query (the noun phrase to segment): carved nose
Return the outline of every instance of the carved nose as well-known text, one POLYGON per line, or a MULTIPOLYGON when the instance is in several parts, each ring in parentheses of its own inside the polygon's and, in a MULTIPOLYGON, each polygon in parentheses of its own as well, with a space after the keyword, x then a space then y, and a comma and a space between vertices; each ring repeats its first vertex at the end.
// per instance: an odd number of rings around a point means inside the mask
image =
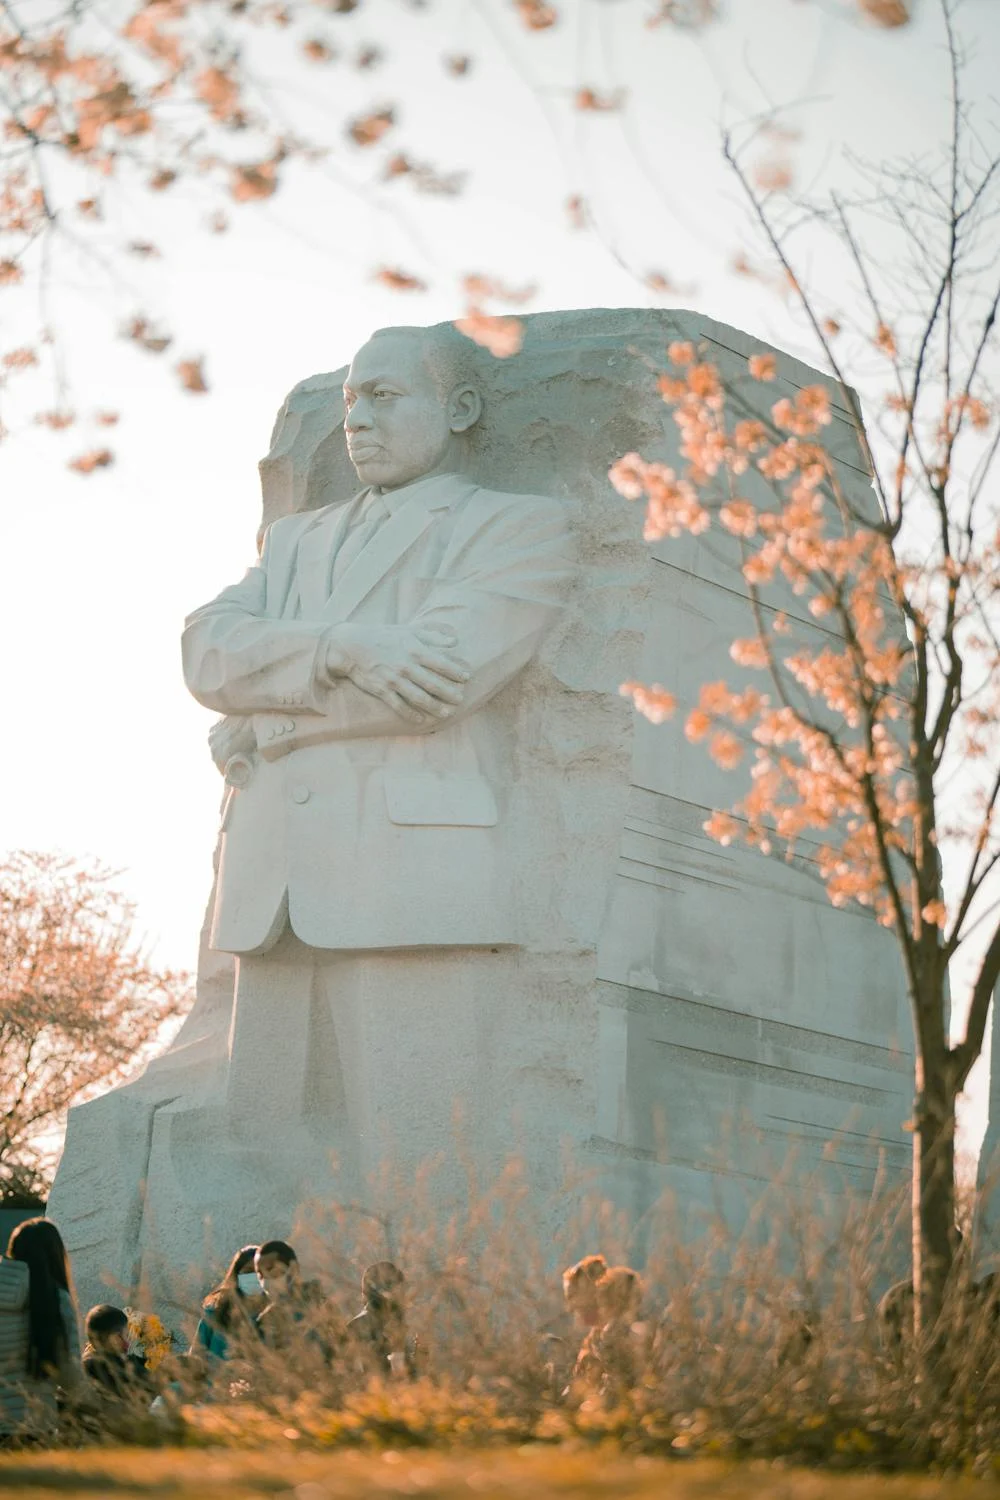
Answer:
POLYGON ((360 401, 354 404, 351 409, 345 416, 344 425, 346 431, 363 430, 372 427, 372 415, 360 401))

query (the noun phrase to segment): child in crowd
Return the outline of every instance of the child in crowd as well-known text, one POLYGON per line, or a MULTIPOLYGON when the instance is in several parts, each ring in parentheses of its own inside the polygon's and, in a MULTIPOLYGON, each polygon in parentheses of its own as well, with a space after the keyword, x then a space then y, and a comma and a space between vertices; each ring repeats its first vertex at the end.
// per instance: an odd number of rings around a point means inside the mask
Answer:
POLYGON ((362 1282, 363 1310, 347 1323, 347 1331, 360 1349, 367 1364, 385 1377, 414 1378, 416 1374, 416 1340, 406 1334, 405 1276, 392 1262, 384 1261, 370 1266, 363 1273, 362 1282))
POLYGON ((195 1339, 189 1352, 193 1355, 202 1354, 214 1360, 226 1360, 231 1357, 232 1346, 260 1336, 255 1322, 267 1305, 267 1298, 255 1267, 259 1246, 248 1245, 241 1248, 232 1259, 221 1282, 205 1297, 195 1339))
POLYGON ((110 1304, 98 1304, 88 1312, 85 1324, 87 1343, 83 1351, 82 1366, 84 1374, 100 1388, 102 1395, 125 1401, 149 1401, 155 1393, 145 1361, 139 1354, 129 1354, 129 1319, 125 1311, 110 1304))

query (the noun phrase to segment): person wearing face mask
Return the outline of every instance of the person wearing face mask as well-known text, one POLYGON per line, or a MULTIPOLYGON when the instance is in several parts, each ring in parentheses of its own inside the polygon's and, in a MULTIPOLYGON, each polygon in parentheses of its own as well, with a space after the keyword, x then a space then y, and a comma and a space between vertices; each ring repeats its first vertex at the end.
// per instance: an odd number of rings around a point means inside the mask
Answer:
POLYGON ((256 1334, 256 1320, 265 1306, 265 1292, 254 1265, 260 1247, 247 1244, 235 1254, 222 1280, 205 1298, 191 1354, 206 1354, 215 1359, 224 1360, 230 1358, 232 1343, 246 1338, 252 1331, 256 1334))

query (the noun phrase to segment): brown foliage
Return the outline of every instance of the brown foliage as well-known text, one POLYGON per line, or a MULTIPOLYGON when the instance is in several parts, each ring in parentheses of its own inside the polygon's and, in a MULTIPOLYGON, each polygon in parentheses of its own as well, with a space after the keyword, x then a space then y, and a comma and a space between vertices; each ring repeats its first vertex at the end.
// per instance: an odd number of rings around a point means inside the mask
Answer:
MULTIPOLYGON (((114 460, 112 452, 106 448, 90 450, 70 460, 67 466, 74 472, 84 476, 90 475, 97 470, 111 466, 114 460)), ((48 426, 53 427, 59 424, 50 420, 48 426)))
MULTIPOLYGON (((636 1226, 601 1199, 585 1173, 555 1187, 546 1207, 562 1227, 539 1223, 516 1160, 490 1181, 469 1168, 469 1197, 458 1196, 445 1216, 432 1162, 406 1175, 390 1171, 365 1187, 365 1209, 313 1202, 289 1231, 303 1270, 298 1292, 275 1306, 271 1335, 236 1326, 227 1362, 184 1362, 165 1423, 137 1413, 117 1435, 141 1443, 161 1443, 167 1433, 201 1450, 203 1479, 205 1449, 267 1450, 292 1463, 295 1450, 385 1449, 379 1490, 428 1492, 425 1468, 418 1482, 402 1484, 411 1455, 424 1464, 443 1448, 453 1462, 469 1447, 484 1448, 474 1489, 498 1493, 490 1482, 507 1446, 529 1453, 583 1451, 590 1466, 617 1452, 785 1461, 842 1469, 931 1468, 992 1477, 1000 1444, 1000 1365, 996 1277, 972 1282, 968 1256, 956 1269, 943 1312, 943 1332, 955 1355, 949 1383, 928 1399, 910 1317, 885 1318, 879 1301, 905 1249, 905 1188, 851 1188, 855 1147, 842 1138, 843 1176, 830 1161, 816 1174, 793 1156, 781 1171, 766 1148, 753 1178, 728 1177, 726 1202, 742 1229, 729 1228, 718 1211, 681 1206, 667 1193, 636 1226), (388 1371, 347 1322, 359 1309, 362 1268, 390 1255, 405 1277, 405 1294, 383 1326, 386 1352, 411 1353, 388 1371), (635 1259, 630 1229, 644 1244, 642 1280, 623 1262, 635 1259), (568 1269, 561 1288, 557 1269, 585 1249, 594 1252, 568 1269)), ((192 1313, 211 1272, 194 1244, 189 1285, 192 1313)), ((788 1472, 762 1463, 772 1494, 786 1494, 788 1472)), ((581 1475, 563 1494, 591 1494, 594 1487, 581 1475)), ((719 1496, 722 1474, 709 1477, 701 1493, 719 1496)), ((658 1494, 675 1494, 674 1478, 662 1475, 658 1494)), ((809 1494, 823 1492, 814 1474, 809 1494)))
MULTIPOLYGON (((133 196, 196 188, 204 231, 218 235, 228 226, 222 206, 263 202, 279 191, 290 158, 311 166, 345 148, 368 153, 376 174, 356 185, 365 196, 376 191, 378 178, 407 179, 418 192, 451 196, 463 189, 465 172, 430 166, 399 150, 386 165, 376 149, 399 122, 401 99, 391 99, 360 114, 305 126, 317 139, 293 138, 278 95, 299 79, 270 77, 268 56, 297 59, 301 74, 343 55, 357 70, 370 71, 387 59, 394 31, 341 48, 335 30, 358 9, 358 0, 124 0, 100 12, 92 0, 50 9, 25 0, 1 0, 0 25, 0 292, 23 285, 41 307, 72 256, 83 250, 106 273, 108 293, 117 297, 130 278, 117 275, 121 256, 152 256, 149 240, 116 241, 113 230, 133 196), (269 49, 260 39, 275 31, 288 34, 289 49, 269 49)), ((629 0, 652 25, 699 30, 725 14, 718 0, 629 0)), ((569 16, 568 8, 542 0, 489 0, 534 37, 551 31, 569 16)), ((40 364, 52 387, 40 408, 67 400, 66 335, 57 326, 40 364)), ((578 77, 566 89, 570 106, 589 113, 616 111, 624 104, 624 90, 600 90, 578 77)), ((906 0, 851 0, 873 24, 896 28, 910 17, 906 0)), ((449 47, 448 27, 442 27, 442 64, 453 79, 466 78, 478 59, 449 47)), ((585 203, 571 198, 567 211, 578 228, 591 221, 585 203)), ((18 340, 42 344, 43 319, 17 333, 18 340)), ((15 396, 34 401, 34 381, 22 384, 15 396)), ((788 132, 763 127, 773 140, 788 140, 788 132)), ((134 342, 153 353, 155 344, 138 335, 134 342)), ((412 0, 414 6, 436 11, 430 0, 412 0)), ((478 304, 469 316, 488 316, 478 304)))
POLYGON ((416 276, 397 268, 383 267, 376 271, 373 279, 392 290, 404 292, 426 291, 426 283, 416 276))
POLYGON ((277 165, 273 160, 256 163, 237 164, 232 169, 231 193, 234 201, 242 203, 269 198, 274 194, 278 186, 277 165))
POLYGON ((350 122, 347 128, 348 135, 354 144, 360 147, 369 147, 379 142, 395 122, 395 114, 392 108, 386 107, 364 116, 359 117, 350 122))
POLYGON ((859 10, 865 17, 881 27, 892 29, 908 24, 912 18, 908 0, 857 0, 859 10))
POLYGON ((155 329, 147 318, 138 314, 128 322, 121 332, 122 336, 135 342, 147 352, 158 354, 164 352, 172 342, 171 337, 155 329))
POLYGON ((311 62, 320 63, 327 63, 333 61, 336 55, 331 45, 321 38, 314 37, 306 40, 302 46, 303 53, 311 62))
POLYGON ((183 388, 191 394, 206 394, 209 389, 204 371, 204 363, 202 358, 179 361, 176 367, 176 372, 183 388))
POLYGON ((150 967, 132 932, 133 908, 113 887, 108 872, 96 865, 58 856, 21 851, 9 855, 0 866, 0 1199, 43 1185, 49 1165, 44 1137, 61 1123, 70 1104, 121 1081, 145 1057, 166 1024, 182 1014, 190 1000, 186 976, 150 967))
POLYGON ((588 85, 577 90, 574 100, 575 106, 578 110, 592 112, 613 112, 621 108, 625 97, 624 92, 620 90, 612 94, 601 94, 588 85))
POLYGON ((528 29, 538 31, 547 29, 555 25, 559 19, 557 9, 541 0, 513 0, 523 22, 528 29))

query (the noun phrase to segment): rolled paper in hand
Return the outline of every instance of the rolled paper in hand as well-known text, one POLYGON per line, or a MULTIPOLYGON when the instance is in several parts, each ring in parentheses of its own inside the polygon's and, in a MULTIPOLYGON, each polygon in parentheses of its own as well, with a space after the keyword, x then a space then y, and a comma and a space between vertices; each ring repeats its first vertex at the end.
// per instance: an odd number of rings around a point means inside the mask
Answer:
POLYGON ((253 765, 251 760, 246 754, 236 753, 225 762, 224 779, 227 785, 238 789, 248 786, 253 773, 253 765))

